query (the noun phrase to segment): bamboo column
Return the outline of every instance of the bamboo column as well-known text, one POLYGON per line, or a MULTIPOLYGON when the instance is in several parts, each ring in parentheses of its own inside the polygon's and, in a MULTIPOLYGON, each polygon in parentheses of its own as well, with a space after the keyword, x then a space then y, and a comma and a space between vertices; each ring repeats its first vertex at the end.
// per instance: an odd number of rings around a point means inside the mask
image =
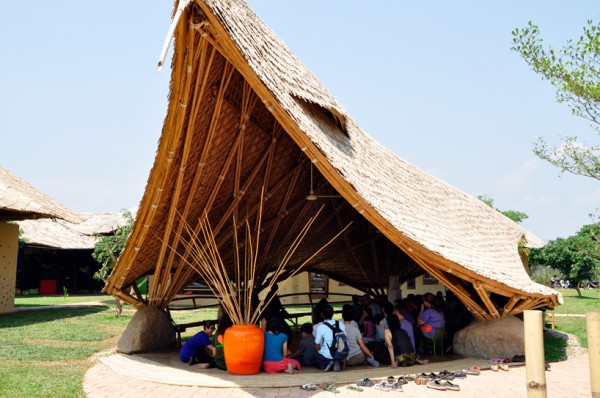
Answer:
POLYGON ((600 312, 586 312, 586 331, 588 338, 588 348, 590 372, 591 390, 592 398, 600 398, 600 312))
POLYGON ((524 327, 526 368, 527 398, 543 398, 547 397, 545 370, 545 364, 543 338, 543 329, 542 312, 533 310, 524 310, 524 327))

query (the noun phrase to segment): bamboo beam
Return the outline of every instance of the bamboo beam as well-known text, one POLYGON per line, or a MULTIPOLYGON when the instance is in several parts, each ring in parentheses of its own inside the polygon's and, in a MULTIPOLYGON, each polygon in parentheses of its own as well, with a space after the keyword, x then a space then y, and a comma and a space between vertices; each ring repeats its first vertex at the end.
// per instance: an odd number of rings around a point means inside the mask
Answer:
POLYGON ((521 297, 521 299, 520 303, 513 308, 509 313, 509 315, 514 315, 522 312, 527 308, 530 303, 530 301, 525 297, 521 297))
MULTIPOLYGON (((158 272, 163 263, 164 257, 169 246, 169 237, 172 231, 175 221, 180 194, 188 167, 187 165, 190 154, 191 141, 195 134, 193 129, 195 125, 200 105, 204 100, 204 95, 208 78, 214 58, 214 49, 210 56, 206 60, 206 54, 208 50, 206 41, 200 41, 198 62, 206 61, 205 74, 196 79, 196 84, 192 95, 187 101, 192 103, 191 110, 187 125, 185 129, 186 133, 183 148, 182 159, 180 165, 180 171, 177 177, 174 193, 171 199, 167 222, 163 236, 161 249, 159 252, 156 268, 158 272)), ((171 247, 177 247, 179 241, 179 237, 183 227, 180 222, 175 233, 171 247)), ((174 257, 173 251, 170 251, 164 269, 170 269, 172 265, 174 257)), ((167 290, 170 285, 162 282, 160 291, 158 295, 161 297, 168 295, 167 290)), ((183 218, 188 213, 192 202, 189 195, 183 209, 183 218)), ((194 181, 199 177, 194 176, 194 181)))
POLYGON ((445 285, 456 294, 456 295, 466 306, 476 319, 489 319, 491 318, 478 303, 474 301, 471 295, 461 284, 463 280, 453 275, 447 274, 442 277, 439 272, 435 269, 432 274, 428 269, 424 268, 422 263, 417 262, 420 266, 425 269, 433 275, 439 280, 446 281, 445 285))
POLYGON ((521 298, 520 296, 514 295, 516 296, 512 296, 509 301, 504 307, 502 311, 502 316, 505 316, 510 314, 510 312, 512 309, 517 303, 521 298))
MULTIPOLYGON (((185 172, 187 167, 186 163, 190 153, 191 140, 193 136, 193 132, 188 129, 184 142, 180 171, 177 178, 169 212, 161 247, 155 269, 155 278, 161 275, 164 257, 168 247, 168 238, 174 223, 179 197, 185 176, 185 172)), ((224 97, 234 71, 233 67, 228 63, 224 66, 220 82, 219 89, 208 134, 200 159, 204 159, 209 148, 212 138, 216 131, 218 116, 220 115, 224 97)), ((166 292, 166 283, 169 276, 165 271, 159 279, 164 283, 160 293, 166 292)), ((194 120, 195 115, 189 117, 194 120)), ((189 47, 187 51, 192 51, 189 47)), ((168 269, 165 265, 164 270, 168 269)))
MULTIPOLYGON (((181 131, 176 129, 172 130, 172 126, 177 124, 177 112, 167 112, 167 116, 164 129, 168 129, 175 132, 175 134, 167 136, 165 140, 161 140, 155 163, 155 167, 157 171, 156 176, 153 180, 148 182, 148 186, 154 186, 158 188, 153 191, 146 191, 139 209, 148 209, 144 212, 137 215, 134 227, 129 240, 135 248, 125 252, 123 258, 119 261, 128 264, 134 264, 139 248, 147 236, 151 224, 155 215, 158 203, 162 194, 162 187, 166 180, 171 163, 169 161, 169 154, 173 152, 178 144, 181 131)), ((185 52, 176 52, 173 65, 174 75, 184 77, 179 80, 173 80, 171 90, 171 99, 169 103, 169 109, 179 105, 181 96, 182 86, 186 86, 187 78, 187 74, 180 74, 184 67, 186 56, 185 52)), ((118 269, 115 278, 111 278, 104 290, 113 293, 117 290, 122 289, 125 278, 121 277, 118 269)), ((180 23, 176 29, 181 32, 181 40, 185 40, 186 34, 180 23)))
MULTIPOLYGON (((192 77, 192 73, 186 73, 183 78, 185 81, 182 92, 177 96, 180 100, 179 105, 187 109, 187 104, 181 101, 187 101, 191 89, 192 77)), ((161 263, 156 264, 154 282, 151 287, 149 294, 149 301, 152 302, 161 284, 165 282, 161 274, 161 263)), ((158 190, 158 197, 153 208, 156 208, 162 194, 162 187, 163 187, 174 159, 175 150, 167 152, 167 169, 163 178, 163 182, 158 190)), ((175 129, 178 133, 178 137, 183 134, 183 125, 185 117, 185 111, 181 112, 177 112, 177 116, 175 122, 175 129)), ((193 58, 193 41, 194 43, 193 35, 187 34, 187 46, 192 48, 192 50, 186 52, 181 67, 186 67, 187 61, 189 58, 193 58)), ((183 29, 181 24, 176 28, 182 32, 189 33, 189 29, 183 29)), ((179 141, 175 144, 179 147, 179 141)), ((166 225, 165 230, 169 228, 166 225)))
POLYGON ((496 308, 489 297, 482 282, 480 281, 473 282, 473 286, 487 309, 492 318, 496 319, 499 318, 499 314, 496 308))
MULTIPOLYGON (((353 248, 350 240, 349 235, 350 231, 347 230, 343 235, 343 237, 347 247, 349 248, 353 258, 356 265, 361 271, 365 280, 369 282, 370 285, 372 285, 372 281, 371 274, 367 272, 365 267, 357 253, 357 249, 353 248)), ((343 227, 343 223, 341 211, 341 206, 335 206, 334 210, 339 227, 341 228, 343 227)))
MULTIPOLYGON (((266 257, 270 251, 271 246, 278 231, 282 221, 284 217, 276 217, 275 222, 272 228, 266 243, 263 249, 263 253, 258 263, 259 270, 263 268, 266 257)), ((278 214, 283 214, 286 210, 288 206, 290 195, 285 195, 284 199, 281 204, 277 213, 278 214)), ((298 180, 301 169, 298 167, 293 175, 290 183, 295 184, 298 180)), ((267 170, 269 170, 272 165, 272 156, 269 160, 267 170)))
POLYGON ((132 296, 128 293, 122 290, 113 293, 113 295, 138 309, 145 307, 144 303, 141 302, 137 300, 132 296))
POLYGON ((138 299, 139 302, 144 303, 145 303, 145 301, 142 294, 137 285, 135 282, 131 284, 131 288, 133 289, 137 299, 138 299))

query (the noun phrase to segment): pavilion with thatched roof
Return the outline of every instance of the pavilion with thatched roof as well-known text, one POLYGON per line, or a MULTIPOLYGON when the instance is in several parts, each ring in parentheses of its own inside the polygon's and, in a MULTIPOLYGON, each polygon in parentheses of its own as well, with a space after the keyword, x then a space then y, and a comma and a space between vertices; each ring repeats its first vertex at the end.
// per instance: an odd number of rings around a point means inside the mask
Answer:
POLYGON ((484 203, 430 175, 389 151, 360 129, 348 113, 278 37, 240 0, 179 0, 174 20, 174 50, 168 110, 154 163, 129 241, 104 290, 139 308, 149 305, 164 309, 183 287, 194 281, 207 282, 186 260, 190 254, 181 244, 188 236, 186 225, 198 232, 201 218, 206 217, 227 270, 232 271, 238 249, 232 237, 245 221, 255 226, 260 221, 260 250, 256 264, 256 288, 267 287, 289 246, 319 208, 324 208, 288 264, 288 270, 276 277, 282 279, 306 262, 305 269, 321 273, 366 292, 385 293, 391 275, 402 282, 427 272, 447 286, 479 320, 498 318, 543 306, 555 307, 561 298, 558 292, 531 281, 525 269, 527 248, 544 244, 538 238, 484 203), (129 291, 137 278, 148 273, 154 276, 147 299, 129 291), (507 299, 500 309, 490 299, 491 292, 507 299), (315 256, 306 261, 342 230, 338 237, 315 256))
POLYGON ((91 257, 100 236, 112 235, 119 228, 125 225, 127 221, 121 212, 104 212, 102 213, 79 213, 78 215, 83 221, 75 223, 59 219, 44 219, 26 220, 18 222, 25 243, 19 249, 19 265, 17 275, 17 292, 34 291, 39 288, 41 294, 57 294, 60 288, 67 288, 70 293, 86 293, 98 291, 103 287, 101 283, 93 278, 94 273, 100 268, 100 264, 91 257), (42 285, 46 286, 42 292, 42 285))
POLYGON ((81 223, 81 217, 38 190, 3 167, 0 167, 0 313, 12 312, 14 308, 19 230, 19 226, 8 222, 31 219, 50 218, 57 218, 81 223))

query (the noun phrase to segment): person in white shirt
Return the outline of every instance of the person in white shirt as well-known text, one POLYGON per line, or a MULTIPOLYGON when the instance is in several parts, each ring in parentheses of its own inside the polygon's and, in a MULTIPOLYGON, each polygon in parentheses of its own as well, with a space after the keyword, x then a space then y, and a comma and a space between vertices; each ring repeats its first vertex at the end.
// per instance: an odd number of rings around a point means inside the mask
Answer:
POLYGON ((332 319, 334 313, 332 305, 325 305, 321 313, 325 321, 316 328, 315 346, 318 353, 317 358, 317 363, 320 368, 325 371, 341 369, 342 365, 338 361, 334 361, 329 349, 333 343, 334 334, 331 328, 323 323, 327 323, 334 327, 335 327, 336 321, 340 330, 345 333, 346 329, 344 323, 332 319))

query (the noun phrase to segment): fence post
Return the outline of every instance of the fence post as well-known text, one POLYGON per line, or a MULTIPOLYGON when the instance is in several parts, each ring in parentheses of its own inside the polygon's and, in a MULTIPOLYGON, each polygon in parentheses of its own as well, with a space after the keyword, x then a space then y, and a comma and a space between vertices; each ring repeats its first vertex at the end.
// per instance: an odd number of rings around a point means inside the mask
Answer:
POLYGON ((590 371, 591 391, 592 398, 600 398, 600 312, 586 312, 586 331, 588 339, 588 350, 590 371))
POLYGON ((547 394, 546 385, 544 348, 543 335, 543 320, 541 311, 533 310, 526 310, 524 313, 524 336, 526 364, 526 372, 527 394, 528 398, 546 398, 547 394))

